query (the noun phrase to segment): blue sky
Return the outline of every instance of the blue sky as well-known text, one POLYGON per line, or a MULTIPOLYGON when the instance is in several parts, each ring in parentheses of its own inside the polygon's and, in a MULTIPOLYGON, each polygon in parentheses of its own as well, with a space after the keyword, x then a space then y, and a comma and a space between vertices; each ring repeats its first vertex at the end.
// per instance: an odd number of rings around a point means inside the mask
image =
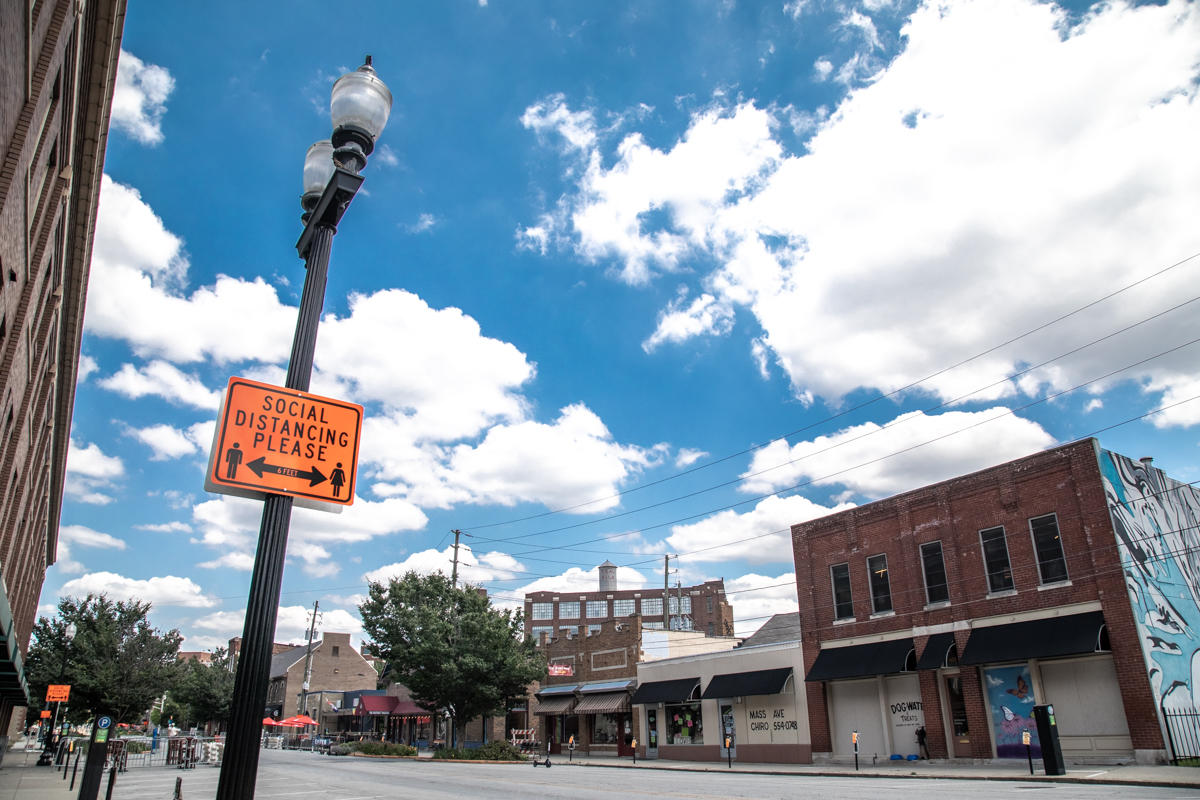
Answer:
POLYGON ((528 590, 593 588, 597 563, 613 560, 623 587, 662 585, 662 553, 678 554, 672 584, 724 577, 741 634, 796 603, 788 525, 1095 434, 1106 448, 1155 461, 1179 480, 1199 480, 1200 364, 1196 346, 1200 198, 1200 13, 1195 4, 1064 6, 1021 0, 563 3, 462 0, 433 4, 359 3, 350 25, 319 3, 132 3, 127 18, 97 230, 59 550, 42 595, 44 611, 61 595, 97 592, 152 601, 154 625, 181 629, 187 650, 213 648, 241 631, 261 503, 203 492, 203 475, 221 390, 233 374, 282 384, 304 269, 295 255, 303 152, 328 133, 331 82, 369 54, 395 97, 391 118, 335 240, 312 391, 366 406, 355 506, 340 514, 294 512, 276 639, 300 641, 311 604, 320 601, 325 630, 362 632, 355 608, 369 581, 410 569, 449 571, 452 527, 470 533, 461 574, 511 606, 528 590))

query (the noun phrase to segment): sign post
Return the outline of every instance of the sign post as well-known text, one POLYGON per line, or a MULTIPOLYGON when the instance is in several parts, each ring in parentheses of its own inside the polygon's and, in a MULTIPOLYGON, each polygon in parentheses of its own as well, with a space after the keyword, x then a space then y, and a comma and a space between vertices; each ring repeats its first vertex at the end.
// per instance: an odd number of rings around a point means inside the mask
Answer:
POLYGON ((1031 746, 1031 735, 1029 729, 1024 729, 1022 732, 1022 742, 1026 748, 1027 752, 1027 756, 1030 774, 1033 775, 1035 774, 1032 761, 1031 746))
POLYGON ((851 732, 851 737, 854 751, 855 767, 856 773, 859 769, 859 735, 857 729, 851 732))
POLYGON ((97 800, 104 766, 107 758, 108 738, 113 722, 112 718, 108 716, 99 716, 93 726, 78 797, 78 800, 97 800))
MULTIPOLYGON (((36 765, 51 765, 55 759, 55 751, 59 737, 58 725, 57 721, 62 702, 68 701, 71 685, 48 685, 45 701, 47 705, 52 702, 56 704, 49 730, 44 731, 43 750, 36 765)), ((49 710, 43 710, 41 719, 51 718, 49 710)))

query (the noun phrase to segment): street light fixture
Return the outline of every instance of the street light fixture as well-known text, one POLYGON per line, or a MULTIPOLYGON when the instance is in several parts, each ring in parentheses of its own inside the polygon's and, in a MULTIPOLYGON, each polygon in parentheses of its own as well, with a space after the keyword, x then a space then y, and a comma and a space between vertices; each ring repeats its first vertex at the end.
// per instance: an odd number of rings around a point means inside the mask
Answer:
MULTIPOLYGON (((296 246, 299 256, 306 261, 306 272, 285 387, 307 392, 310 384, 318 323, 323 306, 330 252, 337 225, 362 183, 361 171, 387 121, 392 103, 391 93, 375 73, 368 55, 364 65, 338 79, 332 90, 331 105, 332 136, 309 147, 303 167, 302 221, 306 224, 296 246)), ((231 707, 230 723, 216 800, 251 800, 254 795, 263 713, 265 705, 285 553, 293 499, 288 495, 266 494, 231 707)))

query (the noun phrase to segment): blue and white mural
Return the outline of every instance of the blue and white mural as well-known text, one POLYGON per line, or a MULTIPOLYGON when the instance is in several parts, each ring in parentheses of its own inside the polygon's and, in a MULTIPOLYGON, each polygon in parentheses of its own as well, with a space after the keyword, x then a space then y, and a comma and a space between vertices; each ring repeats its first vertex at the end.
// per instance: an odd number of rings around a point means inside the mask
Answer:
POLYGON ((1159 707, 1170 710, 1200 710, 1200 614, 1200 490, 1169 478, 1160 470, 1121 455, 1100 450, 1100 466, 1110 513, 1118 541, 1121 561, 1151 685, 1159 707))

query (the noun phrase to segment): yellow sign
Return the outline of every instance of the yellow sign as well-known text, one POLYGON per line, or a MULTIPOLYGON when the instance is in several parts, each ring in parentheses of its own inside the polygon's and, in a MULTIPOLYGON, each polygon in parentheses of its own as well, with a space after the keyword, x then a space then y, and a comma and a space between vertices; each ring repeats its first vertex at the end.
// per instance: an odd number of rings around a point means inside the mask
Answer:
POLYGON ((1022 730, 1022 744, 1028 746, 1031 744, 1031 736, 1030 731, 1026 730, 1022 730))
POLYGON ((363 406, 233 376, 229 382, 219 416, 205 482, 206 491, 260 498, 267 494, 279 494, 348 506, 353 503, 359 441, 363 414, 363 406))
POLYGON ((46 702, 66 702, 69 697, 71 685, 47 685, 46 702))

